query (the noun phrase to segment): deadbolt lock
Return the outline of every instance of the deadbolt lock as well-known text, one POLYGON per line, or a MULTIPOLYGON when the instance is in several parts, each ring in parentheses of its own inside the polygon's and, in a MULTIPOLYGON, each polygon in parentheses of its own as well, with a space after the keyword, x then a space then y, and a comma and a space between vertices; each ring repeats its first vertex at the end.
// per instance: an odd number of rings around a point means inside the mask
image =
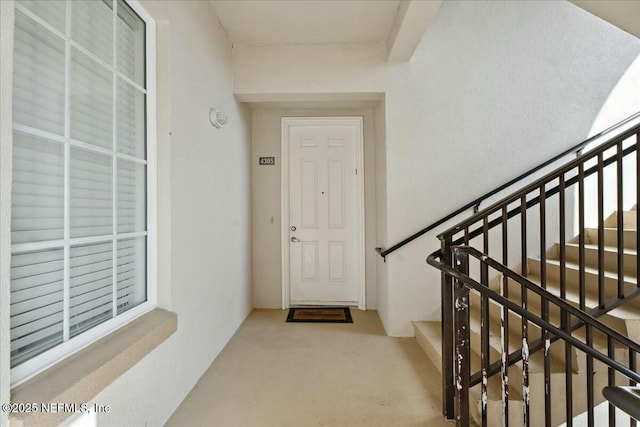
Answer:
POLYGON ((296 231, 297 227, 296 229, 296 226, 291 226, 291 231, 296 231))

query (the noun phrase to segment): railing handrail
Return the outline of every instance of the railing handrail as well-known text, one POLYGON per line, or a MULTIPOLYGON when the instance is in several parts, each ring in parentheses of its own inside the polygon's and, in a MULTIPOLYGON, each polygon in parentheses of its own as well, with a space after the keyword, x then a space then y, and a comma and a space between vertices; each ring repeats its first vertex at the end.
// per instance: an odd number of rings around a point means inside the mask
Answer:
MULTIPOLYGON (((542 319, 486 286, 476 281, 467 275, 439 260, 442 253, 437 251, 427 257, 427 263, 462 282, 467 286, 486 296, 531 322, 555 335, 625 376, 633 381, 640 382, 640 375, 632 370, 596 350, 559 328, 542 319)), ((582 320, 587 325, 608 334, 623 344, 635 351, 640 353, 640 346, 586 313, 574 307, 515 272, 472 247, 464 246, 454 246, 451 251, 465 253, 477 258, 482 262, 492 261, 492 266, 530 290, 554 303, 561 302, 563 307, 582 320)))
POLYGON ((614 405, 625 412, 636 420, 640 419, 640 387, 622 386, 606 386, 602 392, 604 397, 614 405))
POLYGON ((516 177, 504 184, 488 192, 469 203, 424 228, 385 250, 379 247, 375 249, 384 260, 386 256, 416 239, 459 215, 465 211, 473 207, 477 215, 478 208, 483 201, 508 188, 520 181, 568 155, 574 152, 578 153, 589 145, 630 123, 636 120, 640 123, 640 111, 632 115, 597 134, 592 136, 533 168, 516 177))

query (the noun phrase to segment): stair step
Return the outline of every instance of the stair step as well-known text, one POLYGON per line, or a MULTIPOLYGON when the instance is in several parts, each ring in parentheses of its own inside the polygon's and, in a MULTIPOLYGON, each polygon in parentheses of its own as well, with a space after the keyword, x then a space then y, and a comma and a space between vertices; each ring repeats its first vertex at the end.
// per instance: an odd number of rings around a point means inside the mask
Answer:
MULTIPOLYGON (((434 364, 437 368, 440 374, 442 373, 441 321, 417 321, 413 323, 416 339, 425 352, 427 356, 434 364)), ((501 387, 501 379, 500 375, 495 375, 488 380, 488 399, 489 407, 492 413, 496 413, 495 408, 500 408, 502 392, 501 387)), ((519 380, 517 384, 511 384, 509 388, 510 402, 513 398, 513 408, 510 408, 510 418, 515 419, 522 420, 521 409, 516 409, 521 407, 522 398, 521 389, 521 383, 519 380)), ((479 420, 478 416, 481 400, 481 388, 479 384, 469 390, 471 405, 470 410, 473 418, 479 420)), ((471 350, 471 372, 476 372, 480 370, 481 363, 479 355, 475 352, 471 350)))
MULTIPOLYGON (((530 420, 532 426, 544 425, 544 378, 542 374, 536 373, 530 373, 530 420)), ((488 379, 487 426, 502 426, 502 389, 501 378, 498 374, 488 379)), ((508 400, 509 406, 509 425, 522 425, 523 419, 523 408, 522 387, 512 385, 513 375, 510 375, 508 388, 509 396, 508 400)), ((470 389, 470 401, 477 404, 470 408, 471 420, 481 426, 481 389, 479 384, 470 389)), ((557 395, 552 392, 552 414, 556 426, 564 417, 564 399, 559 400, 557 395)), ((564 374, 551 374, 551 389, 556 391, 564 388, 564 374)))
MULTIPOLYGON (((617 297, 618 277, 618 215, 615 211, 604 222, 604 288, 605 301, 617 297)), ((624 269, 623 284, 624 290, 637 289, 637 206, 623 213, 623 257, 624 269)), ((558 425, 564 421, 565 342, 560 340, 551 344, 551 409, 552 425, 558 425)), ((587 309, 598 307, 598 228, 586 228, 585 233, 585 302, 587 309)), ((538 351, 530 355, 529 365, 531 425, 543 425, 545 412, 544 401, 544 351, 538 351)), ((617 308, 600 317, 600 321, 619 331, 624 335, 636 328, 640 337, 640 298, 633 297, 617 308)), ((415 338, 441 373, 441 322, 414 322, 415 338)), ((566 245, 565 278, 565 300, 575 307, 579 307, 579 247, 576 239, 566 245)), ((476 292, 470 291, 470 319, 471 369, 473 373, 480 371, 481 327, 480 309, 482 297, 476 292)), ((509 385, 509 422, 514 425, 522 424, 522 361, 508 367, 509 385)), ((574 414, 586 410, 586 355, 575 348, 571 356, 573 370, 574 414)), ((495 362, 501 359, 501 322, 502 306, 489 299, 489 337, 490 361, 495 362)), ((502 425, 501 376, 497 374, 488 379, 488 425, 502 425)), ((560 297, 560 273, 559 246, 555 245, 550 251, 545 266, 546 272, 545 283, 547 291, 560 297)), ((521 318, 516 314, 509 312, 509 353, 518 352, 522 346, 521 318)), ((607 382, 607 368, 596 360, 594 367, 595 404, 604 399, 598 392, 607 382)), ((479 384, 469 389, 472 421, 480 425, 481 389, 479 384)), ((537 284, 541 283, 542 260, 529 258, 526 269, 529 280, 537 284)), ((534 292, 528 291, 527 309, 541 318, 541 300, 534 292)), ((521 284, 508 279, 509 299, 520 306, 521 300, 521 284)), ((594 330, 592 348, 607 354, 607 337, 594 330)), ((560 327, 560 310, 554 304, 549 304, 548 322, 560 327)), ((529 344, 541 338, 541 329, 530 321, 528 325, 529 344)), ((625 348, 616 345, 614 358, 624 364, 629 355, 625 348)), ((584 341, 585 327, 575 330, 572 335, 584 341)), ((491 288, 497 291, 500 287, 500 277, 495 277, 490 283, 491 288)), ((616 375, 616 381, 622 383, 628 381, 621 375, 616 375)))
MULTIPOLYGON (((604 280, 605 296, 612 297, 617 296, 618 277, 617 273, 610 271, 604 271, 604 280)), ((560 279, 560 260, 548 259, 546 262, 546 269, 547 281, 554 281, 558 282, 560 279)), ((579 284, 579 265, 572 262, 566 262, 565 266, 566 280, 567 284, 579 284)), ((597 289, 599 277, 599 270, 589 267, 585 267, 585 287, 588 289, 597 289)), ((541 277, 541 261, 537 259, 531 258, 528 261, 528 267, 529 275, 541 277)), ((624 276, 624 288, 635 288, 637 285, 637 276, 626 274, 624 276)))
MULTIPOLYGON (((640 319, 640 297, 635 297, 600 317, 599 320, 613 328, 623 332, 625 331, 624 320, 640 319)), ((565 294, 565 300, 575 307, 579 309, 579 290, 578 285, 571 283, 567 283, 565 294)), ((585 295, 585 305, 588 310, 598 307, 597 287, 587 287, 585 295)), ((528 305, 528 309, 537 315, 540 315, 540 298, 529 292, 528 305)), ((546 284, 546 290, 560 298, 560 283, 556 280, 548 280, 546 284)), ((551 323, 555 325, 559 325, 559 310, 552 304, 550 304, 550 315, 551 323)), ((509 284, 511 291, 513 301, 519 301, 520 295, 519 293, 520 285, 514 282, 509 284)), ((539 276, 530 276, 529 280, 537 284, 541 284, 541 280, 539 276)), ((615 296, 615 292, 609 292, 611 297, 615 296)))
MULTIPOLYGON (((542 352, 531 355, 529 376, 531 425, 543 425, 545 409, 544 404, 544 379, 542 367, 542 352)), ((574 400, 574 413, 580 413, 586 409, 586 378, 582 373, 586 372, 586 361, 584 353, 574 350, 572 356, 574 400)), ((522 369, 521 363, 510 366, 509 371, 509 386, 510 396, 509 400, 510 424, 519 425, 522 419, 522 369)), ((552 424, 557 425, 564 421, 565 406, 564 395, 565 374, 552 368, 551 379, 552 424)), ((489 380, 489 397, 488 406, 489 420, 488 425, 495 426, 501 425, 501 395, 500 376, 497 375, 489 380)), ((607 369, 599 361, 594 361, 594 390, 596 390, 595 403, 601 402, 604 398, 596 391, 601 389, 607 384, 607 369)), ((605 338, 594 332, 593 348, 607 354, 605 338)), ((627 351, 623 348, 616 348, 615 359, 626 365, 627 351)), ((564 342, 560 340, 552 344, 552 355, 554 347, 559 354, 564 354, 564 342)), ((472 416, 475 422, 480 423, 480 407, 478 403, 476 413, 472 412, 472 416)), ((472 401, 480 401, 480 390, 471 391, 472 401)), ((578 338, 584 340, 584 327, 572 333, 578 338)), ((625 383, 625 379, 620 375, 616 375, 617 384, 625 383)), ((530 333, 535 326, 530 324, 529 329, 530 333)), ((474 327, 472 326, 472 341, 474 327)))
MULTIPOLYGON (((632 249, 624 249, 624 269, 626 275, 637 276, 637 251, 632 249)), ((618 253, 617 247, 611 246, 605 246, 604 251, 605 269, 609 271, 617 271, 618 253)), ((590 244, 585 244, 585 265, 592 268, 598 268, 598 245, 590 244)), ((578 265, 579 261, 579 247, 578 243, 566 243, 566 257, 567 261, 578 265)), ((555 245, 553 252, 555 258, 559 257, 559 245, 555 245)))
MULTIPOLYGON (((502 426, 502 385, 500 376, 496 375, 488 379, 487 388, 488 392, 487 407, 487 423, 489 427, 498 426, 502 426)), ((521 389, 511 386, 508 387, 509 397, 509 425, 518 425, 522 423, 523 418, 523 414, 521 389)), ((481 425, 481 407, 482 397, 480 383, 469 390, 469 399, 472 403, 470 406, 470 412, 471 418, 477 425, 481 425)))
MULTIPOLYGON (((637 230, 637 211, 633 210, 634 211, 623 211, 623 228, 628 229, 637 230)), ((604 223, 605 227, 617 228, 617 210, 609 216, 609 217, 605 219, 604 223)))
MULTIPOLYGON (((522 321, 519 314, 509 311, 509 342, 510 352, 519 351, 522 345, 522 321)), ((563 373, 565 365, 565 346, 561 341, 552 342, 549 350, 552 373, 563 373)), ((493 333, 495 342, 492 346, 495 352, 500 351, 501 343, 500 329, 502 306, 489 299, 489 312, 490 322, 496 326, 497 331, 493 333)), ((544 355, 543 350, 538 350, 530 357, 530 374, 544 372, 544 355)), ((528 326, 528 334, 529 344, 532 345, 541 338, 541 328, 529 321, 528 326)), ((518 286, 518 292, 511 292, 509 299, 516 304, 521 305, 519 286, 516 282, 512 282, 510 287, 518 286)), ((560 326, 559 310, 550 310, 550 323, 560 326)), ((534 307, 528 306, 529 310, 540 318, 539 298, 535 298, 537 303, 530 298, 529 302, 534 303, 534 307)), ((520 362, 509 368, 511 378, 514 372, 519 378, 522 374, 522 366, 520 362)), ((474 306, 480 306, 480 296, 471 292, 472 311, 474 306)), ((572 350, 573 367, 576 372, 578 366, 575 362, 576 352, 572 350)), ((492 361, 496 361, 498 356, 492 356, 492 361)), ((520 378, 517 384, 521 386, 520 378)))
MULTIPOLYGON (((442 372, 442 349, 441 326, 441 322, 437 321, 414 321, 413 323, 415 336, 418 343, 429 359, 436 367, 441 374, 442 372)), ((479 355, 471 351, 471 369, 473 373, 480 370, 481 363, 479 355)))
MULTIPOLYGON (((615 323, 609 325, 621 331, 625 331, 624 323, 617 322, 613 319, 623 320, 640 318, 640 298, 634 298, 621 306, 608 312, 603 318, 608 319, 615 323)), ((571 263, 566 263, 566 299, 579 308, 579 274, 578 265, 571 263)), ((594 308, 598 306, 598 271, 587 267, 585 274, 585 304, 587 308, 594 308)), ((546 286, 548 291, 558 296, 561 295, 559 277, 560 266, 558 260, 547 260, 547 275, 546 286)), ((604 290, 605 301, 617 297, 617 275, 605 271, 604 290)), ((540 260, 530 259, 529 263, 530 275, 529 279, 535 283, 542 284, 540 273, 540 260)), ((637 276, 625 275, 624 290, 636 289, 637 276)), ((532 298, 538 301, 539 298, 532 298)))
MULTIPOLYGON (((598 270, 590 267, 585 267, 585 284, 586 298, 592 301, 591 306, 588 302, 587 307, 593 308, 597 306, 599 274, 598 270)), ((547 260, 546 263, 546 285, 548 289, 558 296, 560 296, 560 260, 547 260)), ((572 292, 576 295, 579 291, 579 265, 573 262, 565 262, 566 286, 567 293, 572 292)), ((617 297, 618 287, 618 276, 615 272, 609 271, 604 271, 604 292, 605 300, 617 297)), ((541 261, 537 259, 529 258, 529 279, 535 283, 542 283, 541 278, 541 261)), ((624 290, 634 289, 637 288, 637 275, 625 274, 623 286, 624 290)), ((638 313, 638 318, 640 318, 640 300, 636 299, 632 299, 627 307, 634 310, 638 313)))
MULTIPOLYGON (((631 230, 625 229, 623 232, 624 248, 636 250, 637 246, 636 236, 637 234, 636 230, 631 230)), ((617 228, 605 227, 604 230, 604 242, 605 246, 612 246, 617 247, 617 228)), ((587 228, 585 231, 585 241, 591 244, 598 244, 598 228, 587 228)))
POLYGON ((414 321, 413 324, 415 336, 418 343, 429 359, 436 367, 441 374, 442 372, 442 350, 441 346, 442 340, 441 322, 437 321, 414 321))
MULTIPOLYGON (((441 322, 413 322, 417 339, 437 368, 441 372, 441 322)), ((543 374, 530 371, 530 397, 531 425, 543 425, 544 409, 543 374)), ((488 398, 487 402, 489 426, 502 426, 501 414, 502 406, 501 398, 502 394, 500 374, 489 378, 488 385, 488 398)), ((510 366, 509 371, 509 421, 511 425, 520 425, 522 421, 522 391, 521 380, 510 366)), ((564 374, 554 372, 551 376, 552 404, 552 424, 557 425, 564 421, 564 374)), ((585 390, 584 375, 573 374, 574 410, 578 413, 584 411, 586 398, 581 390, 585 390)), ((470 413, 473 422, 480 425, 481 389, 479 384, 470 389, 470 413)), ((606 370, 599 363, 595 361, 594 390, 600 390, 606 383, 606 370)), ((478 355, 472 350, 471 355, 471 366, 472 372, 476 372, 480 365, 480 360, 478 355)), ((581 366, 580 371, 583 372, 584 358, 582 354, 578 362, 572 366, 581 366)), ((600 403, 604 398, 597 392, 595 396, 595 404, 600 403)), ((616 360, 623 360, 617 356, 616 360)))
MULTIPOLYGON (((640 297, 634 297, 620 306, 599 317, 598 320, 610 327, 616 330, 624 335, 628 335, 628 321, 635 321, 640 318, 640 297)), ((540 298, 529 292, 529 296, 527 300, 527 309, 536 315, 540 316, 541 311, 540 298)), ((568 286, 566 290, 566 301, 575 307, 579 309, 579 293, 577 288, 573 286, 568 286)), ((510 299, 515 303, 520 304, 520 285, 515 282, 509 282, 510 294, 510 299)), ((560 312, 558 308, 550 303, 549 318, 551 323, 557 326, 560 326, 560 312)), ((585 303, 587 310, 598 306, 598 296, 593 292, 588 292, 585 296, 585 303)), ((560 296, 560 287, 557 281, 549 281, 547 284, 547 290, 555 295, 560 296)), ((594 338, 594 344, 603 349, 606 348, 606 343, 598 333, 594 338)), ((533 276, 528 278, 535 283, 540 283, 540 277, 533 276)))
MULTIPOLYGON (((490 359, 491 362, 499 361, 501 357, 501 335, 500 320, 499 313, 497 319, 492 314, 500 312, 500 306, 490 300, 489 321, 489 344, 491 352, 490 359)), ((470 317, 470 328, 472 349, 480 354, 481 336, 480 307, 480 297, 476 292, 471 292, 471 297, 478 300, 476 303, 472 303, 470 317)), ((510 318, 509 329, 509 353, 520 350, 522 346, 521 319, 514 313, 510 318)), ((531 373, 538 372, 544 372, 544 359, 542 350, 532 354, 530 358, 529 368, 531 373)), ((541 338, 541 329, 531 323, 528 328, 528 340, 530 344, 541 338)), ((564 364, 563 360, 559 360, 555 357, 551 357, 551 372, 564 372, 564 364)), ((515 369, 518 376, 522 376, 522 371, 521 364, 514 364, 509 369, 515 369)), ((513 376, 512 372, 509 376, 513 376)))
MULTIPOLYGON (((441 328, 441 322, 437 321, 417 321, 413 323, 417 341, 430 359, 442 374, 442 351, 441 328)), ((471 350, 471 373, 480 371, 481 363, 479 354, 471 350)), ((500 399, 501 393, 496 395, 492 394, 490 395, 500 399)), ((516 391, 515 391, 517 398, 522 396, 516 391)), ((500 382, 498 374, 498 382, 500 382)))

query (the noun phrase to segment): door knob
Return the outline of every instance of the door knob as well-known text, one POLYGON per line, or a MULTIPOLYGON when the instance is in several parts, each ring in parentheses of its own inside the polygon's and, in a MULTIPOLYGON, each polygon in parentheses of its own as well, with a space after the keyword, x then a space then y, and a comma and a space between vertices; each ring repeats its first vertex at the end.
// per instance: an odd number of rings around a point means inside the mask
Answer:
POLYGON ((295 237, 291 237, 290 241, 295 243, 296 242, 300 242, 300 240, 299 239, 295 237))

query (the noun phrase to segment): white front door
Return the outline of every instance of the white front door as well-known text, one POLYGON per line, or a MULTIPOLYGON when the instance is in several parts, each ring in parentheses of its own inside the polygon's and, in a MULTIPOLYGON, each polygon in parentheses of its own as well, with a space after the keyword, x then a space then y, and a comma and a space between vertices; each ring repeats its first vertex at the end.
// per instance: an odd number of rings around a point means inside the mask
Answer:
POLYGON ((363 194, 361 162, 362 156, 362 118, 320 118, 286 119, 282 122, 288 150, 288 222, 285 234, 289 257, 289 304, 359 304, 363 309, 363 228, 363 194))

